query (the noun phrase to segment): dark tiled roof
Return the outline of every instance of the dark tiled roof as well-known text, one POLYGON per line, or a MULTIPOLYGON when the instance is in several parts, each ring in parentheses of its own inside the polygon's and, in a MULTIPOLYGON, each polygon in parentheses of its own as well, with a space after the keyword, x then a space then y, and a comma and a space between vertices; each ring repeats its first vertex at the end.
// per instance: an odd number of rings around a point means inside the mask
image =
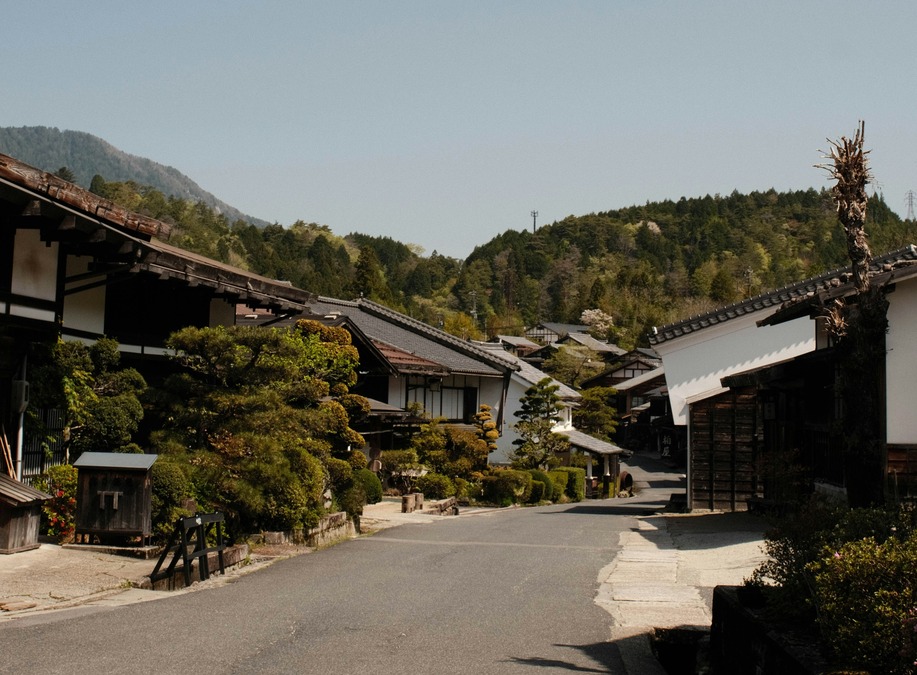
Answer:
POLYGON ((131 250, 130 263, 124 268, 131 273, 143 272, 155 274, 161 279, 175 279, 193 286, 200 285, 214 289, 217 293, 237 298, 244 302, 291 311, 299 312, 314 296, 287 283, 260 276, 163 243, 172 230, 169 224, 135 213, 69 182, 25 164, 9 156, 0 154, 0 203, 8 202, 41 225, 43 241, 59 240, 93 247, 93 254, 120 258, 122 264, 128 260, 118 247, 131 250))
POLYGON ((513 368, 508 364, 471 343, 376 303, 362 298, 356 301, 345 301, 320 296, 310 307, 311 311, 320 316, 344 315, 374 342, 384 344, 442 366, 452 373, 496 377, 513 368))
MULTIPOLYGON (((841 287, 849 283, 851 278, 850 267, 845 267, 772 291, 723 307, 715 309, 708 313, 656 328, 649 338, 650 343, 654 345, 692 333, 717 324, 768 308, 778 309, 789 303, 793 303, 808 298, 828 289, 841 287)), ((913 245, 873 258, 870 270, 874 273, 879 273, 898 265, 917 263, 917 248, 913 245)))
POLYGON ((155 219, 132 212, 87 190, 49 173, 37 169, 4 154, 0 154, 0 179, 23 187, 61 206, 90 214, 102 222, 130 231, 150 236, 169 237, 171 226, 155 219))

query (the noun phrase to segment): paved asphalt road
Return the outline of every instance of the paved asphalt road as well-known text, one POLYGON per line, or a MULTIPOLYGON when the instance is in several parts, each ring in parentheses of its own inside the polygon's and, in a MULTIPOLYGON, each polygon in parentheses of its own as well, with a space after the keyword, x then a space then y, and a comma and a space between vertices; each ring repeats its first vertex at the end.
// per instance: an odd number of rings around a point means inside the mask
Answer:
POLYGON ((430 524, 401 526, 281 562, 220 587, 123 607, 49 613, 0 625, 0 673, 321 673, 326 674, 549 673, 554 672, 623 673, 617 647, 609 641, 611 617, 594 603, 599 571, 614 558, 620 531, 635 526, 629 511, 613 501, 505 510, 453 518, 430 524))

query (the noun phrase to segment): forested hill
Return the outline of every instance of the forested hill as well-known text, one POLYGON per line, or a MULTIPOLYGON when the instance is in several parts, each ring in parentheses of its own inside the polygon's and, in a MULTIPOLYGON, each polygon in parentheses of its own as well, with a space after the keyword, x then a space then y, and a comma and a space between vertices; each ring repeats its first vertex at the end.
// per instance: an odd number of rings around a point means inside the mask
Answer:
POLYGON ((94 176, 99 175, 110 181, 132 181, 144 186, 151 186, 165 195, 202 202, 226 215, 231 220, 242 219, 262 226, 267 223, 244 214, 203 189, 190 178, 174 168, 121 151, 100 138, 87 133, 40 126, 25 127, 0 127, 0 151, 32 166, 52 173, 65 166, 73 174, 73 182, 85 188, 89 187, 94 176))
MULTIPOLYGON (((322 295, 348 299, 365 296, 459 336, 481 338, 499 334, 516 334, 538 322, 579 323, 585 309, 600 309, 615 321, 607 336, 625 347, 644 344, 651 328, 847 265, 846 248, 830 194, 826 189, 789 192, 766 191, 679 199, 567 218, 530 232, 510 230, 476 247, 464 262, 436 254, 421 256, 416 247, 391 238, 360 234, 336 235, 329 226, 299 221, 286 228, 277 224, 260 227, 211 207, 196 197, 181 198, 145 182, 142 173, 119 179, 105 173, 105 165, 88 163, 74 144, 70 158, 42 159, 41 151, 7 146, 0 128, 0 151, 35 165, 91 175, 90 189, 131 209, 174 224, 170 243, 322 295)), ((868 206, 867 230, 874 255, 917 242, 917 223, 903 220, 889 209, 881 195, 873 195, 868 206)))
MULTIPOLYGON (((782 193, 770 191, 667 201, 566 219, 531 233, 510 231, 475 249, 466 262, 454 294, 464 308, 476 289, 479 308, 482 295, 499 317, 516 307, 526 324, 535 316, 574 323, 584 309, 599 308, 612 315, 617 325, 617 337, 624 342, 640 341, 652 327, 772 289, 848 264, 842 232, 829 191, 811 190, 782 193)), ((888 208, 880 194, 872 196, 867 227, 874 252, 881 253, 917 241, 915 222, 904 222, 888 208)))
MULTIPOLYGON (((781 193, 771 191, 666 201, 582 216, 572 216, 532 232, 510 230, 475 248, 465 262, 439 255, 420 256, 414 247, 390 238, 356 234, 336 236, 328 226, 300 221, 287 228, 276 224, 261 228, 239 221, 233 223, 199 204, 164 198, 154 190, 132 198, 129 184, 99 183, 95 187, 110 199, 131 201, 140 212, 176 223, 172 240, 175 244, 323 295, 344 298, 368 297, 460 336, 481 338, 499 334, 520 334, 524 328, 540 321, 579 323, 583 311, 597 308, 615 320, 607 336, 624 347, 645 344, 647 332, 658 326, 846 265, 846 249, 830 192, 813 190, 781 193)), ((867 227, 875 254, 886 252, 917 241, 917 223, 902 220, 889 209, 880 195, 872 196, 867 227)))

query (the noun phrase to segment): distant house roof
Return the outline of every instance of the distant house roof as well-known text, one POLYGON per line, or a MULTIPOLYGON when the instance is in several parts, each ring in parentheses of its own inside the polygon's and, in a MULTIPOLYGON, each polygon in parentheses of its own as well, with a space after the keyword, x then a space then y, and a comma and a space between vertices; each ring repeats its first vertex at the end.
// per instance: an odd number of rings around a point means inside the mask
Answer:
POLYGON ((516 348, 533 349, 538 349, 540 345, 524 337, 504 335, 497 335, 496 338, 499 342, 508 344, 516 348))
MULTIPOLYGON (((643 366, 642 371, 651 371, 661 367, 662 363, 661 359, 657 357, 654 358, 645 356, 637 351, 633 351, 612 363, 607 369, 602 372, 583 381, 581 386, 584 388, 600 385, 605 382, 615 380, 615 374, 634 369, 635 365, 643 366)), ((607 386, 619 387, 619 383, 615 383, 607 386)))
POLYGON ((618 392, 622 393, 630 391, 645 390, 649 391, 665 384, 665 372, 663 367, 652 369, 634 377, 614 385, 618 392))
POLYGON ((449 373, 495 377, 501 376, 513 367, 475 343, 464 340, 364 298, 354 301, 346 301, 320 296, 309 308, 318 317, 327 319, 345 315, 349 322, 355 325, 379 347, 384 345, 400 354, 399 358, 413 357, 415 366, 424 362, 428 365, 446 369, 449 373))
POLYGON ((552 322, 542 322, 525 331, 527 335, 538 333, 541 330, 551 332, 561 337, 571 333, 584 333, 588 331, 589 326, 580 324, 571 324, 552 322))
POLYGON ((556 394, 565 400, 575 400, 581 398, 581 394, 577 391, 547 374, 521 358, 507 351, 497 343, 483 343, 477 342, 478 346, 493 353, 494 355, 512 365, 518 376, 525 381, 533 385, 539 382, 546 377, 552 379, 552 384, 558 386, 556 394))
MULTIPOLYGON (((807 298, 812 298, 833 288, 838 288, 849 283, 851 276, 850 268, 842 268, 723 307, 715 309, 704 314, 655 328, 649 339, 650 343, 655 345, 748 314, 769 308, 778 309, 784 305, 796 303, 807 298)), ((874 258, 870 269, 875 273, 880 273, 885 270, 890 271, 897 266, 914 264, 917 260, 917 248, 912 245, 893 252, 874 258)))
POLYGON ((601 455, 615 455, 624 453, 625 451, 617 445, 595 438, 585 433, 575 429, 568 429, 555 432, 567 437, 572 445, 582 450, 601 455))
POLYGON ((42 502, 51 498, 51 496, 4 474, 0 474, 0 503, 4 503, 14 507, 26 506, 42 502))
POLYGON ((618 356, 624 356, 628 352, 614 344, 598 340, 589 334, 584 332, 570 332, 560 339, 559 342, 573 341, 592 350, 601 354, 609 353, 618 356))

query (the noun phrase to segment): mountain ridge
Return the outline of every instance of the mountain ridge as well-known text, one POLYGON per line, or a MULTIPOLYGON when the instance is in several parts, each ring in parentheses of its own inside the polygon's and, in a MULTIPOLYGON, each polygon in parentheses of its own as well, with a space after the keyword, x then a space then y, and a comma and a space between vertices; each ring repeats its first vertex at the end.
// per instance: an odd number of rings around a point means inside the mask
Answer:
POLYGON ((140 185, 153 187, 165 195, 187 200, 203 202, 225 216, 231 221, 242 220, 260 227, 267 225, 266 221, 244 213, 202 188, 192 179, 173 167, 122 151, 103 139, 86 132, 40 126, 0 127, 0 151, 37 168, 52 173, 65 166, 75 177, 75 183, 85 188, 89 187, 94 176, 99 175, 107 181, 134 181, 140 185))

